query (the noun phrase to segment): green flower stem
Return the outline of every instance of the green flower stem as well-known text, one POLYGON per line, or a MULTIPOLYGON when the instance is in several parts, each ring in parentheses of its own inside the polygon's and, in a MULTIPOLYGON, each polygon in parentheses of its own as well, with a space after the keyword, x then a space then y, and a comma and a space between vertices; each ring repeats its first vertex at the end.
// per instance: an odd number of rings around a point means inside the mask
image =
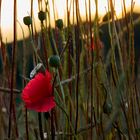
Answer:
POLYGON ((43 63, 41 59, 37 53, 37 49, 36 48, 33 40, 32 35, 30 28, 29 27, 30 38, 33 49, 35 53, 36 58, 40 61, 39 62, 43 63))
POLYGON ((59 94, 57 90, 55 89, 54 88, 56 96, 54 97, 59 97, 56 99, 59 99, 60 103, 63 103, 62 99, 59 94))
POLYGON ((56 74, 59 76, 57 76, 59 87, 60 85, 60 89, 61 91, 64 104, 65 107, 66 105, 65 100, 65 96, 63 87, 60 80, 60 77, 58 69, 54 69, 56 70, 56 74))
POLYGON ((56 103, 59 108, 63 111, 66 116, 70 126, 75 139, 77 140, 77 137, 76 137, 74 129, 69 118, 69 116, 65 108, 63 107, 55 100, 56 103))
POLYGON ((121 49, 119 41, 119 38, 117 32, 115 21, 114 17, 115 13, 114 15, 114 9, 112 0, 110 2, 111 11, 112 17, 112 21, 114 30, 114 34, 116 38, 116 41, 118 49, 120 62, 121 67, 123 74, 124 72, 124 70, 122 56, 121 49))
POLYGON ((42 46, 44 50, 43 49, 44 53, 44 54, 46 61, 45 60, 47 68, 49 68, 48 61, 47 62, 48 58, 48 53, 46 48, 45 39, 45 31, 44 33, 45 29, 43 22, 41 22, 41 26, 42 40, 42 46))
POLYGON ((53 42, 56 55, 60 55, 59 54, 58 50, 56 46, 56 42, 53 35, 52 30, 50 30, 50 34, 52 41, 53 42))

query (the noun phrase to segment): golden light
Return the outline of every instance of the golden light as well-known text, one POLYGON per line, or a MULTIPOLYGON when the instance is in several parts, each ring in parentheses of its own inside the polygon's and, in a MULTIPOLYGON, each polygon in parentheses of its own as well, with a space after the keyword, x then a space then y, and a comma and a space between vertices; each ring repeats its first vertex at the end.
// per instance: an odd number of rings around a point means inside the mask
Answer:
MULTIPOLYGON (((73 17, 73 12, 75 8, 73 8, 74 3, 73 0, 59 0, 54 0, 54 4, 52 0, 48 0, 48 5, 47 7, 50 15, 50 19, 51 27, 54 27, 55 25, 55 19, 61 18, 62 19, 63 19, 65 27, 67 24, 67 14, 66 10, 67 6, 67 1, 68 1, 68 8, 70 11, 70 20, 73 25, 76 22, 75 17, 75 12, 73 17)), ((13 40, 13 8, 14 0, 2 0, 1 9, 1 18, 0 23, 1 21, 1 27, 2 41, 5 42, 12 42, 13 40)), ((24 31, 25 37, 29 36, 28 28, 23 24, 23 17, 26 16, 30 15, 31 4, 31 0, 17 0, 17 38, 18 40, 23 39, 23 33, 24 31)), ((89 0, 79 0, 79 8, 80 14, 82 21, 85 21, 86 19, 86 12, 88 15, 89 11, 89 0), (86 10, 87 8, 87 12, 86 10)), ((37 31, 39 32, 40 30, 40 22, 38 19, 38 14, 39 10, 38 5, 38 0, 33 0, 33 21, 37 31)), ((103 17, 108 10, 108 0, 98 0, 98 13, 101 19, 102 16, 103 17)), ((114 2, 114 8, 118 17, 121 17, 122 7, 123 1, 121 0, 113 0, 114 2)), ((91 9, 92 21, 94 18, 96 9, 95 0, 91 0, 91 9)), ((140 5, 140 1, 138 0, 134 0, 135 4, 135 11, 139 12, 140 5)), ((130 9, 132 0, 125 0, 125 4, 128 10, 129 9, 130 9)), ((45 9, 45 4, 43 0, 43 9, 45 9)))

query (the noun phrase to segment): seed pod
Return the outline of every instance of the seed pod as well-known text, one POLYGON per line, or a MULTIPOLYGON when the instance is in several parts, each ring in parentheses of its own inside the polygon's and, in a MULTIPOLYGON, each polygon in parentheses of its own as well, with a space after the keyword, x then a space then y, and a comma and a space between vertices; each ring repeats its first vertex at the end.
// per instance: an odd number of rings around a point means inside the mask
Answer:
POLYGON ((42 11, 38 12, 38 17, 41 22, 43 22, 44 19, 45 21, 46 17, 46 13, 42 11))
POLYGON ((24 24, 28 26, 32 24, 32 20, 31 16, 27 16, 23 18, 23 20, 24 24))
POLYGON ((49 58, 49 63, 51 67, 55 67, 56 68, 60 66, 60 57, 58 55, 54 55, 49 58))
POLYGON ((55 21, 56 27, 60 29, 60 30, 63 29, 63 20, 61 19, 59 19, 55 21))
POLYGON ((105 102, 103 106, 103 112, 108 115, 112 112, 112 104, 107 102, 105 102))

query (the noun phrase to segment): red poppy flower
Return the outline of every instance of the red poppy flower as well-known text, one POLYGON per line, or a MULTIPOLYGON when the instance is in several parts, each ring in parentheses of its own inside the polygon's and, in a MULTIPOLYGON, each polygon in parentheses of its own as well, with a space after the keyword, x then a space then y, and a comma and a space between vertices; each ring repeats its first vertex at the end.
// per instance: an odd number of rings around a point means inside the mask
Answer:
POLYGON ((54 96, 52 94, 52 89, 51 78, 51 74, 46 70, 45 74, 41 73, 39 73, 31 80, 30 81, 23 90, 21 95, 23 100, 25 103, 26 108, 37 111, 38 112, 47 112, 51 110, 56 105, 54 100, 54 96))

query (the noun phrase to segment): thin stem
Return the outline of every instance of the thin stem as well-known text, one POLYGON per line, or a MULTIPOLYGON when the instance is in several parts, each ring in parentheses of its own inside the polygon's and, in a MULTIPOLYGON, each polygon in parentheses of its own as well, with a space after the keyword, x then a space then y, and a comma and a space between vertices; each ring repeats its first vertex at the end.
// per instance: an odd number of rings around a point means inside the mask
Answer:
POLYGON ((65 96, 63 87, 60 80, 60 77, 58 69, 56 69, 56 73, 58 77, 58 81, 62 95, 63 100, 64 104, 65 105, 66 105, 65 102, 65 96))
MULTIPOLYGON (((93 54, 93 50, 92 45, 93 41, 92 34, 91 19, 91 10, 90 6, 91 8, 91 4, 90 0, 89 1, 89 19, 90 33, 90 42, 91 48, 90 46, 91 52, 91 69, 93 69, 93 57, 94 59, 93 54)), ((93 70, 91 70, 90 84, 90 88, 91 100, 91 126, 92 126, 93 120, 93 108, 92 110, 93 104, 93 70)), ((91 140, 92 140, 92 132, 93 128, 91 127, 91 135, 90 136, 91 140)))
POLYGON ((25 109, 25 119, 26 131, 26 140, 30 140, 29 139, 28 126, 28 112, 26 108, 25 109))
MULTIPOLYGON (((31 9, 30 10, 31 18, 33 18, 33 0, 31 0, 31 8, 30 6, 31 9)), ((33 35, 33 25, 31 25, 31 30, 33 35)))
MULTIPOLYGON (((6 88, 0 87, 0 91, 2 92, 6 92, 10 94, 9 92, 12 90, 10 88, 6 88)), ((17 89, 13 89, 13 93, 18 94, 22 93, 21 92, 21 91, 17 89)))
POLYGON ((75 35, 76 49, 76 62, 77 68, 76 69, 77 73, 76 86, 76 111, 75 126, 75 134, 77 134, 78 120, 79 114, 79 110, 78 106, 79 102, 79 79, 80 65, 80 40, 79 35, 80 37, 79 24, 79 11, 78 4, 78 0, 76 0, 76 16, 77 24, 75 28, 75 35))
POLYGON ((15 66, 17 65, 15 65, 16 49, 16 42, 17 38, 16 35, 17 31, 16 27, 17 13, 16 14, 17 6, 17 2, 18 1, 14 0, 14 23, 13 27, 14 25, 14 30, 13 34, 14 38, 13 44, 12 55, 12 68, 11 79, 11 83, 10 87, 11 89, 10 93, 11 91, 10 100, 10 108, 9 106, 10 110, 9 119, 8 134, 8 138, 10 139, 11 138, 11 134, 12 120, 12 110, 13 112, 14 122, 15 124, 16 138, 18 138, 18 131, 16 121, 15 109, 13 109, 14 105, 13 107, 13 102, 14 98, 13 89, 15 81, 14 76, 15 78, 15 66))
POLYGON ((51 140, 55 140, 55 133, 54 120, 54 109, 52 109, 51 112, 51 140))
MULTIPOLYGON (((68 77, 70 78, 72 74, 72 70, 71 59, 71 48, 70 48, 72 44, 72 40, 71 40, 69 45, 68 48, 68 63, 69 61, 68 68, 68 77)), ((72 110, 71 101, 69 107, 70 123, 71 121, 72 123, 72 110)), ((72 85, 70 82, 68 86, 69 90, 69 94, 71 98, 72 95, 72 85)), ((69 33, 69 38, 73 39, 72 38, 71 33, 69 33)), ((70 134, 72 131, 70 127, 70 129, 70 134)), ((72 139, 72 137, 69 138, 72 139)))
POLYGON ((41 113, 39 111, 38 116, 39 127, 40 139, 43 140, 44 140, 44 135, 42 126, 42 122, 41 113))
POLYGON ((46 47, 45 40, 44 36, 45 38, 44 32, 44 28, 43 30, 44 26, 42 22, 41 24, 41 28, 42 38, 42 47, 43 45, 45 59, 46 61, 45 60, 47 68, 49 68, 48 59, 48 53, 46 47))
POLYGON ((1 10, 2 8, 1 7, 2 3, 1 5, 2 1, 0 1, 0 44, 2 44, 2 40, 1 29, 1 10))
POLYGON ((124 69, 122 57, 121 49, 119 39, 117 32, 115 21, 114 16, 114 9, 112 0, 110 0, 111 13, 113 26, 114 28, 114 32, 116 39, 118 49, 120 62, 121 69, 124 74, 124 69))
POLYGON ((42 61, 40 57, 37 52, 37 49, 35 45, 33 37, 33 33, 31 32, 30 27, 28 27, 29 29, 30 37, 32 46, 35 54, 35 58, 38 58, 39 62, 43 63, 42 62, 42 61))
MULTIPOLYGON (((66 110, 61 106, 60 105, 60 104, 56 102, 58 101, 55 101, 57 105, 65 114, 68 120, 72 131, 75 139, 77 139, 76 135, 75 135, 73 127, 71 122, 70 121, 69 115, 68 114, 66 110)), ((78 131, 77 130, 77 132, 78 132, 78 131)))
MULTIPOLYGON (((55 122, 54 117, 54 109, 52 109, 51 112, 51 139, 54 140, 55 140, 55 133, 54 120, 55 122)), ((54 78, 52 86, 53 92, 52 90, 52 95, 54 95, 54 87, 57 75, 57 72, 54 77, 54 78)))

